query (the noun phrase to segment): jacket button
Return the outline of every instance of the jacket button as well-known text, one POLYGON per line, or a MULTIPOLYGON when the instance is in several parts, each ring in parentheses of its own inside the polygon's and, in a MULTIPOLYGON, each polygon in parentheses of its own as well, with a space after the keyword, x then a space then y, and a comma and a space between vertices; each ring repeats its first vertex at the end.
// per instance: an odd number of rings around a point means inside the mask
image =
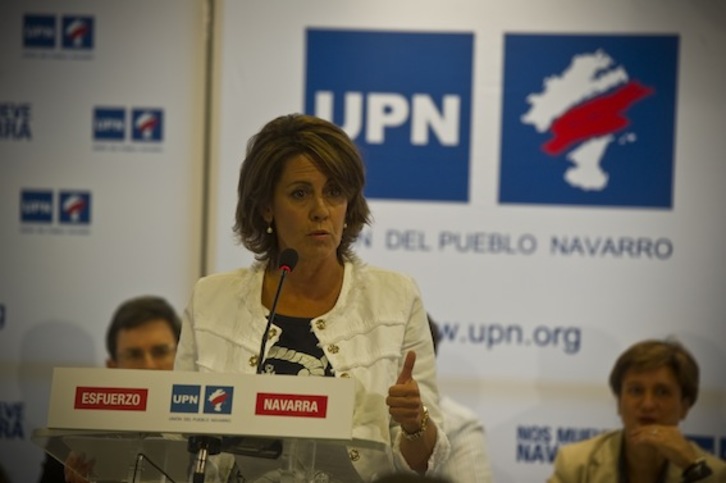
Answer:
POLYGON ((249 358, 249 365, 253 367, 257 366, 258 360, 258 356, 256 355, 254 355, 249 358))
POLYGON ((270 329, 268 333, 268 339, 271 339, 277 335, 277 329, 273 327, 273 328, 270 329))
POLYGON ((357 461, 360 459, 360 455, 358 451, 359 450, 353 449, 349 451, 349 456, 352 462, 353 461, 357 461))
POLYGON ((332 344, 328 346, 328 351, 333 354, 337 354, 339 352, 339 348, 337 345, 333 344, 332 344))
POLYGON ((325 320, 321 319, 316 321, 316 326, 319 330, 323 330, 327 327, 326 326, 325 320))
POLYGON ((340 376, 342 378, 350 378, 350 377, 349 373, 345 372, 343 373, 341 373, 340 376))

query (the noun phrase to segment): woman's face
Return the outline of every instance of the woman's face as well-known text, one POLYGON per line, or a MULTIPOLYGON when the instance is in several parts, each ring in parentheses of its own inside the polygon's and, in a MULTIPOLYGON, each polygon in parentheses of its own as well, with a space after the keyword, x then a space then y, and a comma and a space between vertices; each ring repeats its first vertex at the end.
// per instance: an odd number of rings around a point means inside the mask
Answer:
POLYGON ((675 426, 687 415, 689 408, 688 401, 684 400, 680 386, 673 371, 667 365, 656 369, 639 371, 629 370, 624 375, 618 406, 620 416, 626 431, 632 430, 644 425, 658 424, 675 426))
POLYGON ((340 188, 324 174, 304 155, 300 155, 287 161, 279 181, 274 190, 272 202, 262 215, 268 223, 274 222, 274 227, 281 251, 287 248, 293 248, 298 251, 301 260, 306 261, 330 258, 337 259, 337 249, 341 241, 348 203, 340 188))

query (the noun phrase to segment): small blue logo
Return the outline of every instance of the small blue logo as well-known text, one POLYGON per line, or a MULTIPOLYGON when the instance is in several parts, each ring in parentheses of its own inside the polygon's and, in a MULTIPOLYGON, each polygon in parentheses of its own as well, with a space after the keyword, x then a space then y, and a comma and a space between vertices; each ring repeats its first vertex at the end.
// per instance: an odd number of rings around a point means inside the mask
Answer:
POLYGON ((132 140, 143 142, 160 142, 163 138, 163 111, 160 109, 132 109, 132 140))
POLYGON ((174 384, 172 391, 170 412, 179 413, 199 413, 200 402, 201 386, 197 385, 186 385, 174 384))
POLYGON ((91 220, 91 196, 90 192, 74 191, 59 191, 59 222, 63 224, 84 225, 90 224, 91 220))
POLYGON ((209 414, 231 414, 233 395, 233 387, 229 386, 206 386, 205 390, 204 407, 203 412, 209 414))
POLYGON ((23 25, 23 47, 30 48, 53 49, 56 45, 56 17, 53 15, 25 15, 23 25))
POLYGON ((62 21, 62 46, 64 49, 81 50, 89 50, 94 48, 94 21, 93 17, 87 16, 63 16, 62 21))
POLYGON ((124 108, 97 107, 94 109, 93 124, 93 139, 97 141, 123 141, 125 137, 126 127, 126 113, 124 108))
POLYGON ((306 61, 305 112, 329 120, 340 126, 355 142, 362 151, 367 170, 366 196, 370 198, 387 199, 466 202, 469 198, 470 138, 474 36, 470 33, 397 32, 309 29, 307 33, 306 61))
POLYGON ((52 223, 53 219, 53 192, 50 190, 23 190, 21 193, 20 208, 20 219, 22 223, 52 223))

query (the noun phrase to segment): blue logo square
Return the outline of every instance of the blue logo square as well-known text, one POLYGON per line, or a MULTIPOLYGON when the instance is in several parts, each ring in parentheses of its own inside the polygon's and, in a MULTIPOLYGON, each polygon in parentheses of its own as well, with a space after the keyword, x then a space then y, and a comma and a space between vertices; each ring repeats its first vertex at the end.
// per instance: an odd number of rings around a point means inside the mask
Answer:
POLYGON ((160 109, 139 109, 132 109, 132 140, 143 142, 161 142, 163 139, 163 111, 160 109))
POLYGON ((505 37, 504 82, 499 203, 656 208, 672 209, 675 115, 679 38, 673 35, 539 35, 509 34, 505 37))
POLYGON ((209 414, 231 414, 233 395, 233 386, 206 386, 205 390, 204 407, 203 412, 209 414))
POLYGON ((91 50, 94 46, 94 19, 90 16, 63 16, 62 21, 62 46, 65 49, 80 50, 91 50))
POLYGON ((126 125, 126 113, 124 108, 100 107, 94 108, 93 123, 93 139, 96 141, 122 141, 125 139, 126 125))
POLYGON ((201 391, 201 386, 197 385, 186 385, 174 384, 172 390, 170 411, 177 413, 199 413, 201 391))
POLYGON ((342 127, 361 149, 367 168, 366 196, 373 199, 389 199, 447 201, 469 201, 470 137, 473 48, 473 34, 396 32, 310 29, 307 32, 306 61, 305 112, 331 121, 342 127))
POLYGON ((56 43, 56 17, 53 15, 34 15, 28 14, 24 15, 23 28, 23 46, 26 48, 38 48, 51 49, 55 47, 56 43))
POLYGON ((21 192, 20 207, 20 221, 23 223, 52 223, 53 219, 53 192, 50 190, 24 190, 21 192))
POLYGON ((78 191, 60 191, 59 196, 59 222, 63 224, 84 225, 90 224, 91 220, 91 196, 90 192, 78 191))

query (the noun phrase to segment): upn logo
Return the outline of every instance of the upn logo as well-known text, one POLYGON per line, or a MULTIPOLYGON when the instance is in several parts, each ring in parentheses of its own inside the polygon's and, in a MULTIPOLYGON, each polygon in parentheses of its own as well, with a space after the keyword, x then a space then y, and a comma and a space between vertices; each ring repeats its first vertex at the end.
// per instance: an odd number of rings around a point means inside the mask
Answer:
POLYGON ((229 386, 206 386, 205 390, 204 407, 203 413, 216 414, 231 414, 233 395, 233 387, 229 386))
POLYGON ((91 223, 91 193, 86 191, 60 191, 59 196, 59 221, 62 224, 87 225, 91 223))
MULTIPOLYGON (((54 212, 55 206, 53 190, 35 190, 27 189, 20 192, 20 223, 35 224, 51 224, 54 220, 54 212)), ((71 225, 89 225, 91 221, 91 195, 90 191, 70 190, 60 190, 58 194, 58 204, 57 219, 60 224, 71 225)))
POLYGON ((126 109, 122 107, 95 107, 93 114, 93 141, 104 141, 122 142, 130 138, 131 142, 160 143, 163 139, 163 124, 164 114, 162 109, 154 108, 138 108, 126 109), (127 130, 127 118, 130 119, 131 129, 127 130))
POLYGON ((23 223, 37 223, 50 224, 53 220, 53 192, 50 190, 21 190, 20 211, 20 221, 23 223))
POLYGON ((162 140, 163 112, 161 109, 133 109, 132 114, 132 138, 135 141, 150 142, 158 142, 162 140))
POLYGON ((26 14, 23 18, 23 46, 26 48, 34 48, 51 49, 56 47, 56 30, 57 20, 55 15, 33 14, 26 14))
POLYGON ((177 413, 199 413, 201 386, 197 385, 186 385, 174 384, 172 390, 171 404, 170 411, 177 413))
POLYGON ((125 137, 126 125, 126 114, 124 108, 102 107, 98 107, 94 109, 93 122, 93 134, 94 140, 101 141, 123 141, 125 137))
POLYGON ((366 195, 370 198, 468 202, 473 34, 396 32, 308 29, 306 40, 306 59, 305 112, 334 122, 347 132, 364 154, 367 170, 366 195))
POLYGON ((62 45, 64 49, 83 50, 88 50, 94 48, 94 21, 93 17, 87 16, 63 16, 62 21, 62 45))
MULTIPOLYGON (((55 49, 58 44, 58 15, 52 14, 25 14, 23 18, 23 47, 34 49, 55 49)), ((60 46, 65 50, 92 50, 94 46, 94 20, 93 16, 62 15, 60 25, 60 46)))
POLYGON ((673 35, 614 35, 604 36, 507 34, 505 38, 504 89, 499 203, 511 203, 662 208, 672 208, 676 84, 679 38, 673 35))
POLYGON ((174 413, 198 413, 201 405, 202 413, 209 414, 231 414, 234 390, 233 386, 205 386, 204 395, 203 400, 201 396, 202 390, 200 385, 192 385, 174 384, 172 389, 170 411, 174 413))

